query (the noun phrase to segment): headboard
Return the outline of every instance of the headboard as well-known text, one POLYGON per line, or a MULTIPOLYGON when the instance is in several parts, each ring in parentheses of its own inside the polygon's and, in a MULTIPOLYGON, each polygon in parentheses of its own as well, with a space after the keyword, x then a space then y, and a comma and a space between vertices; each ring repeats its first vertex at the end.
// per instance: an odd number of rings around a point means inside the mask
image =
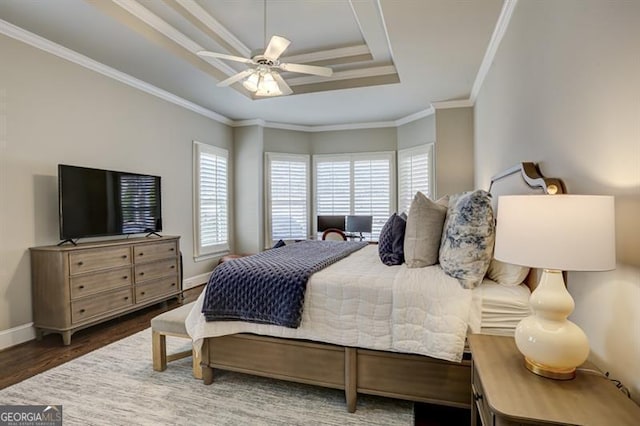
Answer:
MULTIPOLYGON (((555 194, 562 194, 567 192, 563 182, 557 178, 548 178, 543 176, 538 168, 537 164, 530 162, 523 162, 504 171, 492 177, 489 191, 492 195, 492 199, 494 214, 497 218, 498 204, 498 199, 500 195, 555 194)), ((539 270, 532 269, 525 281, 531 290, 534 290, 537 285, 539 277, 539 270)))

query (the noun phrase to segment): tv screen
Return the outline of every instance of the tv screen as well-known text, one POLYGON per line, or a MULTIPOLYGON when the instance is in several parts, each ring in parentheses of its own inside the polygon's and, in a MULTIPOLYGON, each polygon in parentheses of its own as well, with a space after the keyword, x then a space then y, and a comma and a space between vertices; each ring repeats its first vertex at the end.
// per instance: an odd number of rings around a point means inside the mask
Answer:
POLYGON ((65 240, 76 238, 157 232, 162 230, 160 177, 156 176, 64 165, 58 165, 60 239, 65 240))

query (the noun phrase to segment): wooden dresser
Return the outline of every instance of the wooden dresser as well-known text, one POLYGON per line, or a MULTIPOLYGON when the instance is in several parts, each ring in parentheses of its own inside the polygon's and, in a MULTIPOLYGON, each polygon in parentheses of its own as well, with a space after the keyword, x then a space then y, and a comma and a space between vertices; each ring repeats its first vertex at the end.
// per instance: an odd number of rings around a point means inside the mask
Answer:
POLYGON ((164 236, 82 243, 75 246, 47 246, 31 248, 32 297, 34 324, 39 339, 45 331, 60 333, 66 346, 70 344, 71 336, 75 331, 168 299, 181 296, 182 289, 179 241, 180 237, 164 236))

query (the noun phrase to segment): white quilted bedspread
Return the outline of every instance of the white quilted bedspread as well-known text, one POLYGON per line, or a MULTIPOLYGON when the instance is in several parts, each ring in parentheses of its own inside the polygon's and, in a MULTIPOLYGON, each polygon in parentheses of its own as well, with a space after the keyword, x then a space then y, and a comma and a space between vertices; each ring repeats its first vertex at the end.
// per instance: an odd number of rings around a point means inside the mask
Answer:
POLYGON ((420 354, 453 361, 461 361, 467 329, 470 320, 473 332, 477 327, 473 318, 479 318, 479 304, 472 302, 472 292, 461 288, 456 280, 445 275, 439 267, 408 269, 405 265, 388 267, 379 260, 376 245, 370 245, 313 275, 307 285, 304 308, 300 328, 294 329, 278 326, 235 321, 206 322, 201 312, 204 292, 199 297, 186 321, 187 331, 194 341, 196 349, 200 347, 204 338, 239 333, 250 333, 279 337, 310 340, 360 348, 420 354))

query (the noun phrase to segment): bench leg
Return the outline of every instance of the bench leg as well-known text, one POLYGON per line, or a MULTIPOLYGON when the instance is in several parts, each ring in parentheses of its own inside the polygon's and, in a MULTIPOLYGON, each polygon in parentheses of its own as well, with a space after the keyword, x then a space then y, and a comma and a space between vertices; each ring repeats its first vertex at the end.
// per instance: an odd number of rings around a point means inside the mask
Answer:
POLYGON ((167 367, 166 344, 166 336, 156 331, 152 331, 152 349, 153 369, 156 371, 164 371, 167 367))
POLYGON ((193 348, 192 363, 193 377, 197 379, 203 379, 203 373, 201 363, 201 358, 200 354, 196 354, 195 348, 194 350, 193 348))

